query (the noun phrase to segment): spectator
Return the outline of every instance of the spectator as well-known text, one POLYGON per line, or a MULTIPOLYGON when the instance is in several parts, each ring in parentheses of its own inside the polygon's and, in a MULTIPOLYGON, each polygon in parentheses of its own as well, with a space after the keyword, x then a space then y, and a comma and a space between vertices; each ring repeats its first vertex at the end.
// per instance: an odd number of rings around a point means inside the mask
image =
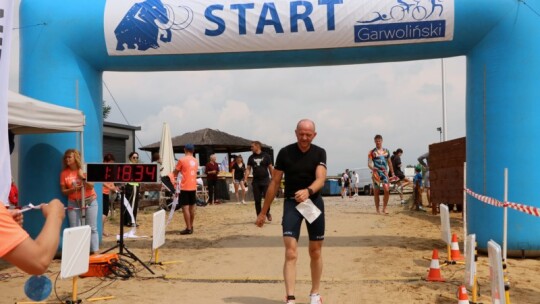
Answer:
POLYGON ((389 181, 388 168, 392 176, 394 173, 391 162, 389 161, 390 155, 390 151, 382 146, 383 140, 382 135, 375 135, 374 140, 376 147, 369 152, 368 157, 368 166, 372 171, 372 175, 374 194, 374 200, 377 214, 380 214, 380 202, 379 193, 381 189, 384 191, 383 204, 383 208, 382 212, 386 215, 389 214, 387 210, 387 206, 389 198, 389 181))
MULTIPOLYGON (((129 227, 140 226, 136 222, 137 215, 140 196, 139 192, 139 188, 140 184, 138 183, 133 182, 125 184, 125 189, 125 197, 128 201, 132 209, 133 215, 133 222, 127 208, 124 209, 123 219, 124 225, 129 227)), ((129 159, 129 163, 134 164, 139 163, 139 154, 136 152, 131 152, 128 157, 129 159)), ((122 204, 125 202, 121 202, 122 204)))
MULTIPOLYGON (((197 183, 198 161, 193 155, 195 148, 193 144, 185 144, 184 151, 185 156, 178 160, 178 162, 173 173, 175 177, 181 174, 179 202, 181 206, 186 227, 184 230, 180 231, 180 235, 188 235, 192 234, 194 230, 193 226, 195 217, 195 206, 197 202, 196 197, 197 183)), ((176 181, 176 178, 172 179, 176 181)))
MULTIPOLYGON (((252 155, 248 159, 246 173, 243 181, 247 182, 250 173, 253 171, 252 188, 255 204, 256 213, 258 217, 261 210, 261 205, 262 199, 265 195, 270 181, 270 176, 273 170, 272 159, 268 154, 262 151, 262 144, 258 141, 251 142, 252 155)), ((267 220, 272 222, 272 217, 269 208, 267 211, 267 220)))
POLYGON ((418 162, 421 164, 425 171, 423 177, 424 188, 426 191, 426 195, 428 202, 428 207, 432 207, 432 205, 430 193, 430 189, 429 172, 430 171, 429 166, 429 152, 427 152, 418 157, 418 162))
POLYGON ((341 195, 342 199, 346 196, 348 195, 347 192, 349 190, 350 182, 350 178, 348 174, 349 169, 345 169, 347 170, 342 174, 341 181, 341 195))
MULTIPOLYGON (((114 203, 114 199, 110 198, 115 198, 117 193, 119 190, 114 183, 110 182, 104 182, 102 186, 102 225, 103 223, 102 230, 102 236, 109 236, 105 231, 105 223, 107 220, 109 213, 111 204, 114 203)), ((115 158, 110 152, 104 156, 103 161, 105 163, 115 163, 115 158)))
POLYGON ((219 204, 220 202, 216 197, 216 187, 218 179, 219 167, 216 161, 217 158, 215 154, 211 154, 210 157, 210 161, 206 164, 205 168, 205 172, 207 179, 208 201, 209 204, 219 204))
MULTIPOLYGON (((231 155, 231 158, 229 164, 229 172, 233 173, 233 168, 232 168, 233 166, 236 162, 236 157, 238 156, 234 155, 231 155)), ((242 155, 237 155, 240 156, 242 155)))
POLYGON ((12 180, 9 194, 8 199, 9 203, 14 206, 18 206, 19 196, 17 187, 13 180, 12 180))
POLYGON ((246 167, 244 163, 241 155, 236 155, 235 162, 232 166, 232 174, 233 180, 236 199, 238 204, 245 204, 246 190, 244 179, 245 175, 246 167), (239 187, 242 191, 242 199, 240 202, 239 191, 239 187))
MULTIPOLYGON (((163 172, 164 168, 162 165, 162 161, 160 157, 159 152, 153 152, 151 162, 156 164, 157 165, 157 169, 159 173, 157 176, 157 183, 161 183, 162 174, 163 175, 167 175, 165 174, 167 173, 163 172)), ((151 190, 153 191, 148 191, 148 199, 151 200, 159 200, 160 192, 161 191, 155 190, 151 190)))
POLYGON ((414 198, 413 207, 418 211, 423 210, 422 203, 421 191, 422 183, 422 178, 421 169, 418 165, 415 169, 415 175, 413 179, 413 200, 414 198))
POLYGON ((399 179, 395 184, 398 190, 398 191, 400 198, 401 204, 405 204, 405 200, 403 198, 403 188, 411 184, 411 181, 407 178, 402 170, 402 166, 401 157, 403 153, 403 149, 399 148, 397 150, 393 152, 393 154, 391 158, 392 166, 394 170, 394 175, 399 179))
POLYGON ((76 149, 69 149, 64 152, 63 163, 64 168, 60 176, 60 185, 62 193, 68 198, 68 218, 70 227, 77 227, 82 225, 82 215, 84 215, 85 224, 91 226, 91 236, 90 249, 91 253, 99 251, 99 238, 97 225, 98 217, 98 208, 97 195, 94 189, 94 184, 86 181, 86 174, 83 170, 83 166, 80 154, 76 149), (84 202, 82 193, 84 188, 84 202))
POLYGON ((359 190, 359 174, 354 171, 353 170, 352 174, 354 181, 354 189, 355 193, 354 196, 358 196, 359 190))

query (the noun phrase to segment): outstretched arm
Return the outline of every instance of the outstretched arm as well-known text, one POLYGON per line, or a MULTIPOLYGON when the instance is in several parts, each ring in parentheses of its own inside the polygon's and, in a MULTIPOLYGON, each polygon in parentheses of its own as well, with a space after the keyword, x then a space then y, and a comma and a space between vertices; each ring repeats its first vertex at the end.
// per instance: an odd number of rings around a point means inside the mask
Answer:
POLYGON ((59 200, 55 199, 48 204, 41 205, 42 211, 46 219, 45 224, 38 237, 34 240, 28 238, 4 256, 3 259, 16 266, 27 273, 37 275, 42 274, 46 271, 56 252, 58 247, 61 226, 65 215, 64 206, 59 200))

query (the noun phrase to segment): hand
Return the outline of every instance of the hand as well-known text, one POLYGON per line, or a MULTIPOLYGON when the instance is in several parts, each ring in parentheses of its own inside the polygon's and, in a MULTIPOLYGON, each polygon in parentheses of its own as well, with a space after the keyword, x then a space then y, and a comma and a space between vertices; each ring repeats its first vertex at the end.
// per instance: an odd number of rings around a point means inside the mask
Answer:
POLYGON ((55 216, 59 218, 61 220, 63 220, 65 216, 64 206, 62 202, 61 203, 58 199, 54 199, 49 202, 49 204, 41 204, 41 209, 43 214, 46 219, 50 216, 55 216))
POLYGON ((22 228, 23 220, 23 215, 21 211, 16 209, 8 209, 9 213, 10 213, 17 224, 19 224, 22 228))
POLYGON ((258 216, 255 224, 259 227, 263 227, 263 226, 265 223, 266 218, 266 214, 262 212, 258 215, 258 216))
POLYGON ((295 192, 295 200, 299 203, 306 201, 309 197, 309 193, 307 189, 306 187, 306 189, 302 189, 295 192))
POLYGON ((85 172, 81 169, 83 168, 79 169, 78 174, 79 178, 82 178, 80 179, 85 180, 86 178, 86 173, 83 173, 85 172))

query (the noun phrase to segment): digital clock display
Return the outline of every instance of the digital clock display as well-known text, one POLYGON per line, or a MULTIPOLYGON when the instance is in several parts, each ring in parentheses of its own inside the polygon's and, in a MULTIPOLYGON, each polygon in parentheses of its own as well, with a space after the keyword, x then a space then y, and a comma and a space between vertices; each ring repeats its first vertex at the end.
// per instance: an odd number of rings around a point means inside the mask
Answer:
POLYGON ((115 182, 119 183, 138 182, 157 182, 157 175, 158 173, 157 164, 139 164, 117 163, 89 163, 87 166, 87 181, 92 182, 115 182))

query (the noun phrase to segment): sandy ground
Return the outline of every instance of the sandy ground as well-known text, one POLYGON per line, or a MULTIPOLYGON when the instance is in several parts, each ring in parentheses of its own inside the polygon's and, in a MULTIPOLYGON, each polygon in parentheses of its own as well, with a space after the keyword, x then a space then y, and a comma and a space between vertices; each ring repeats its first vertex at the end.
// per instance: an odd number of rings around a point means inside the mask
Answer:
MULTIPOLYGON (((278 200, 273 205, 273 222, 260 229, 254 225, 255 215, 253 201, 246 205, 226 204, 198 208, 194 234, 185 237, 177 233, 184 228, 182 214, 177 212, 171 225, 167 228, 166 243, 159 251, 159 262, 177 262, 160 266, 148 263, 153 259, 150 238, 126 240, 126 246, 155 271, 154 276, 138 262, 134 263, 138 271, 135 277, 125 280, 101 280, 97 278, 78 279, 79 298, 88 303, 90 298, 115 297, 101 303, 183 303, 192 304, 205 303, 272 304, 282 303, 285 295, 282 277, 283 249, 281 231, 282 202, 278 200)), ((427 274, 433 249, 438 248, 442 259, 446 258, 446 246, 440 239, 440 218, 425 212, 413 211, 400 205, 397 195, 390 198, 389 215, 376 215, 371 197, 364 196, 348 199, 339 197, 325 198, 327 226, 326 237, 323 250, 324 267, 321 293, 325 303, 457 303, 456 292, 464 277, 464 265, 442 267, 442 276, 448 281, 444 283, 427 282, 423 280, 427 274)), ((512 259, 508 262, 512 303, 540 303, 540 263, 538 259, 512 259)), ((22 287, 28 276, 5 264, 0 264, 0 303, 28 302, 22 287)), ((303 226, 300 241, 296 293, 298 303, 309 303, 310 280, 307 232, 303 226)), ((487 256, 480 256, 478 270, 480 289, 480 301, 490 304, 489 271, 487 256)), ((152 209, 140 213, 138 235, 152 235, 152 209)), ((71 299, 73 281, 58 279, 55 284, 56 293, 62 300, 71 299)), ((463 251, 461 214, 451 213, 451 229, 460 236, 460 247, 463 251)), ((54 283, 60 268, 60 262, 55 260, 47 274, 54 283)), ((105 228, 107 232, 118 232, 118 218, 112 218, 105 228)), ((101 248, 105 249, 116 245, 113 236, 104 238, 101 248)), ((59 303, 53 291, 48 301, 59 303)))

